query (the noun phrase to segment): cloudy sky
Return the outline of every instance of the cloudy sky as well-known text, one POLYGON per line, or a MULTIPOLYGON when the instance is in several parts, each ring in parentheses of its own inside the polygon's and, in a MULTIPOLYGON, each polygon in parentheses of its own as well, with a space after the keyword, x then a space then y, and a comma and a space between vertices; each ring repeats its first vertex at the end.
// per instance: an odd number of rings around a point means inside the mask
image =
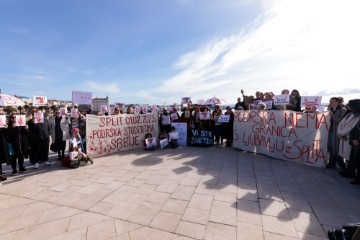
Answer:
POLYGON ((5 93, 27 96, 44 95, 51 99, 71 100, 72 90, 93 92, 93 97, 109 97, 112 102, 162 104, 179 103, 182 97, 191 97, 193 102, 215 96, 233 104, 243 88, 248 96, 258 91, 272 91, 278 95, 282 89, 298 89, 302 95, 323 95, 323 102, 327 102, 330 96, 342 95, 346 101, 352 98, 360 98, 360 74, 359 70, 360 54, 360 13, 360 1, 356 0, 157 0, 134 0, 130 1, 108 0, 104 1, 70 0, 0 0, 0 89, 5 93))

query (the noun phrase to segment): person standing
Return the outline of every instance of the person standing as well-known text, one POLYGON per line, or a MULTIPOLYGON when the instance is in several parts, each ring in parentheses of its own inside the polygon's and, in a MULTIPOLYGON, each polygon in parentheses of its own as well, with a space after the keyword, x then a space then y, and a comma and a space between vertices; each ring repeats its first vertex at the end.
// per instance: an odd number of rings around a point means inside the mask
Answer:
POLYGON ((223 126, 224 138, 227 139, 226 142, 226 146, 229 147, 232 145, 233 141, 233 130, 234 118, 234 114, 231 109, 229 105, 228 107, 227 105, 225 115, 229 115, 229 121, 228 123, 224 123, 223 126))
POLYGON ((27 139, 28 131, 28 127, 27 125, 23 126, 16 126, 16 116, 15 114, 11 114, 9 119, 7 131, 7 137, 8 141, 11 145, 13 150, 13 154, 11 156, 11 160, 12 174, 17 174, 17 162, 18 160, 19 171, 22 172, 26 171, 26 168, 24 166, 24 156, 28 156, 28 150, 29 148, 27 139))
MULTIPOLYGON (((49 149, 50 130, 50 126, 49 122, 47 118, 43 117, 43 122, 39 122, 37 123, 35 122, 31 133, 32 137, 33 142, 34 140, 34 163, 35 163, 33 167, 36 169, 39 167, 39 162, 44 162, 46 166, 50 166, 51 164, 48 159, 49 149)), ((37 117, 43 116, 43 112, 39 109, 37 112, 37 117)))
POLYGON ((237 110, 244 110, 245 108, 245 102, 241 102, 241 98, 239 96, 237 99, 237 103, 235 105, 234 109, 237 110))
POLYGON ((338 97, 332 97, 330 100, 328 108, 330 117, 331 117, 330 122, 330 124, 328 136, 328 142, 327 144, 330 157, 329 162, 326 166, 326 168, 335 168, 337 163, 341 169, 345 170, 346 165, 345 164, 342 158, 338 155, 340 142, 340 139, 337 134, 338 125, 344 116, 346 112, 346 107, 345 109, 342 105, 342 98, 338 97))
POLYGON ((50 131, 52 142, 53 143, 55 144, 57 152, 58 152, 58 160, 60 160, 65 157, 64 155, 66 144, 66 142, 69 137, 69 127, 70 121, 66 118, 61 116, 61 114, 59 110, 55 111, 55 116, 51 119, 50 124, 50 131))

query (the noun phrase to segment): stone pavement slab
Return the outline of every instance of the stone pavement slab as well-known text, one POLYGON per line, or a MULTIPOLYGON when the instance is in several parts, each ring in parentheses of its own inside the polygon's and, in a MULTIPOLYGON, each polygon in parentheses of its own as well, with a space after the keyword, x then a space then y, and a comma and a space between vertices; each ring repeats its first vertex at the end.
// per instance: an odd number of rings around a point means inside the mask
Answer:
POLYGON ((66 239, 159 240, 222 239, 227 240, 310 239, 327 239, 326 231, 350 222, 360 222, 360 187, 348 184, 350 180, 341 178, 335 169, 321 169, 284 161, 220 146, 209 148, 184 147, 176 149, 159 149, 150 153, 139 149, 96 158, 94 164, 74 169, 63 168, 56 160, 50 168, 42 165, 36 170, 29 167, 27 172, 12 176, 10 166, 2 166, 8 179, 0 187, 0 239, 16 240, 21 239, 66 239))

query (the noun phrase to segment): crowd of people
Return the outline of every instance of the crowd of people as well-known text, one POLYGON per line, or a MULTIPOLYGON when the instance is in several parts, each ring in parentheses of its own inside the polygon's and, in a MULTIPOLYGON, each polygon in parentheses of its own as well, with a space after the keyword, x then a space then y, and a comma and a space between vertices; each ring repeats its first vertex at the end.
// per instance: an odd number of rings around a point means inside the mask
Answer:
MULTIPOLYGON (((2 174, 1 164, 5 163, 11 165, 13 175, 27 170, 24 164, 24 158, 27 158, 36 170, 41 162, 50 167, 49 154, 49 149, 57 153, 59 161, 65 158, 66 141, 69 141, 69 152, 76 148, 85 157, 86 162, 89 160, 86 155, 86 121, 85 112, 80 109, 77 117, 61 116, 59 109, 52 113, 48 112, 44 109, 29 108, 27 116, 27 123, 23 126, 17 126, 15 122, 16 115, 15 111, 9 114, 7 123, 0 128, 0 182, 7 180, 2 174), (46 116, 41 123, 34 123, 34 113, 46 116)), ((345 105, 342 97, 331 97, 328 108, 330 116, 330 124, 328 140, 328 152, 330 157, 326 169, 340 167, 340 175, 347 178, 354 178, 352 184, 360 185, 360 152, 359 148, 360 140, 360 99, 352 99, 345 105)), ((214 132, 214 145, 221 145, 225 142, 226 146, 231 146, 233 142, 233 130, 234 114, 231 107, 227 106, 224 111, 216 104, 212 110, 206 105, 196 105, 191 102, 181 107, 181 115, 175 105, 169 109, 164 108, 159 111, 159 136, 145 135, 143 141, 145 149, 154 151, 155 147, 147 144, 154 136, 159 141, 165 138, 169 140, 169 146, 174 148, 178 146, 176 139, 168 137, 176 130, 170 123, 177 122, 187 123, 188 134, 193 129, 200 129, 214 132), (223 115, 227 116, 226 121, 221 120, 223 115)), ((297 89, 290 91, 285 89, 280 93, 290 95, 289 104, 277 106, 272 104, 270 109, 266 109, 265 101, 273 101, 274 96, 273 92, 256 92, 255 96, 246 96, 242 90, 243 102, 239 96, 234 110, 289 110, 308 113, 314 113, 318 110, 314 106, 301 108, 301 95, 297 89)), ((113 114, 134 114, 134 110, 131 106, 124 111, 116 107, 113 114)), ((91 114, 101 115, 100 111, 91 114)))

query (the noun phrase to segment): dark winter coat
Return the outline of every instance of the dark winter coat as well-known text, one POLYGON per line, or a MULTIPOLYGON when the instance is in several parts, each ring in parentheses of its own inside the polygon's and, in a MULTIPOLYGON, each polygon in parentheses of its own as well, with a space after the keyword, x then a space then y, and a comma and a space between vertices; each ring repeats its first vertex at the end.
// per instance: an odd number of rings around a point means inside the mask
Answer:
POLYGON ((18 156, 28 156, 29 152, 28 153, 29 148, 28 141, 28 136, 27 136, 29 131, 23 127, 15 127, 9 126, 7 129, 7 142, 11 144, 15 154, 18 156))
POLYGON ((11 161, 9 152, 8 145, 7 143, 5 133, 6 135, 6 129, 4 128, 0 128, 0 164, 1 164, 5 163, 9 165, 11 161))

